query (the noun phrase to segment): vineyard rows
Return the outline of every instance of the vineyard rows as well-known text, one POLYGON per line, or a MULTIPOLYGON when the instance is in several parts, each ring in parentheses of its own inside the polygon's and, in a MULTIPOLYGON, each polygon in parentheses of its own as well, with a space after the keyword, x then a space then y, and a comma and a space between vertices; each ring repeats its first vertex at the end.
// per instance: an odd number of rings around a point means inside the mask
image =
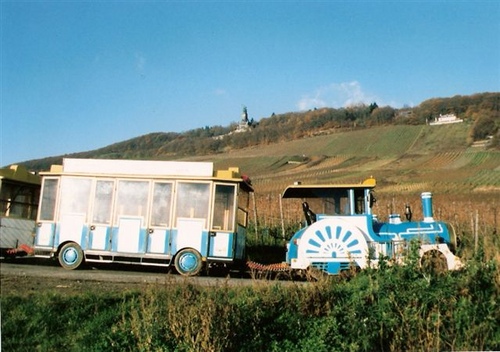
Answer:
POLYGON ((255 213, 251 213, 251 219, 256 215, 262 228, 299 223, 303 217, 300 201, 280 198, 281 192, 296 181, 304 183, 357 183, 372 175, 377 181, 376 193, 378 200, 373 211, 383 220, 392 212, 402 213, 406 203, 411 204, 415 219, 422 218, 420 193, 428 191, 433 193, 435 218, 455 224, 457 231, 470 231, 471 217, 478 217, 480 232, 497 231, 500 220, 500 152, 468 147, 466 142, 467 126, 395 126, 353 131, 281 143, 263 148, 252 149, 251 155, 233 154, 221 156, 220 162, 228 166, 237 165, 247 174, 251 176, 255 190, 255 213))
POLYGON ((458 167, 452 164, 463 154, 460 152, 447 152, 443 153, 439 153, 433 156, 429 159, 418 166, 420 168, 426 169, 427 168, 453 168, 453 166, 458 167))
POLYGON ((479 170, 478 172, 473 174, 473 176, 466 180, 476 187, 487 187, 484 185, 490 186, 490 189, 496 189, 494 188, 500 189, 500 171, 490 170, 479 170))
POLYGON ((280 194, 289 185, 297 181, 304 183, 358 183, 371 176, 375 177, 378 185, 376 190, 382 194, 398 194, 407 195, 425 191, 450 195, 478 193, 500 197, 498 189, 500 180, 500 151, 469 147, 467 141, 469 127, 464 123, 446 126, 384 126, 367 129, 360 128, 347 132, 339 132, 313 137, 232 151, 207 157, 197 157, 196 160, 213 160, 217 169, 238 166, 243 174, 249 176, 253 183, 257 195, 280 194))

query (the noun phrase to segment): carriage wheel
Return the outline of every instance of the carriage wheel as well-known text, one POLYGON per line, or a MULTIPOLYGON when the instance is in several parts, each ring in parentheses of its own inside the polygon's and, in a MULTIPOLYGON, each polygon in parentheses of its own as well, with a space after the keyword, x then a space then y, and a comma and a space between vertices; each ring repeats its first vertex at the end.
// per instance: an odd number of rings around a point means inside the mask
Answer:
POLYGON ((78 268, 82 264, 84 257, 83 252, 80 246, 73 242, 69 242, 64 245, 59 252, 58 258, 61 266, 66 269, 73 270, 78 268))
POLYGON ((181 250, 176 256, 175 259, 175 267, 178 273, 184 276, 195 276, 199 274, 202 269, 203 265, 201 256, 199 252, 190 248, 181 250))

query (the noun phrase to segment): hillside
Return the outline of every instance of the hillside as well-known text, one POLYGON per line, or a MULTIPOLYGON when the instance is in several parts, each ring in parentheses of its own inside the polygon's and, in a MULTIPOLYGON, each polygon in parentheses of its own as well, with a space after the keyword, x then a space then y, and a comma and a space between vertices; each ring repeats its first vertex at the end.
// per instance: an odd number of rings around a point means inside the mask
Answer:
MULTIPOLYGON (((379 107, 374 102, 368 106, 362 104, 339 109, 329 108, 316 109, 305 112, 293 112, 273 115, 255 122, 252 118, 246 122, 245 133, 235 133, 239 126, 234 123, 226 127, 216 126, 207 126, 181 133, 169 132, 155 132, 94 150, 27 161, 22 164, 35 171, 47 169, 53 164, 60 163, 63 157, 88 158, 175 160, 189 158, 195 156, 210 156, 238 151, 245 153, 248 148, 258 148, 311 137, 330 136, 330 144, 334 146, 336 155, 365 155, 369 157, 384 155, 400 155, 400 150, 406 150, 405 143, 413 139, 410 134, 407 139, 406 133, 412 133, 412 129, 404 130, 400 136, 385 135, 384 139, 380 138, 378 128, 382 126, 424 126, 441 115, 452 114, 464 121, 467 129, 455 137, 447 134, 450 145, 459 147, 489 138, 488 148, 500 150, 500 93, 480 93, 469 96, 456 96, 449 98, 435 98, 422 102, 419 106, 412 108, 395 109, 389 106, 379 107), (337 144, 335 140, 342 137, 344 132, 355 132, 347 138, 358 138, 361 143, 337 144), (394 151, 380 143, 399 146, 394 151)), ((321 155, 325 152, 308 149, 304 145, 294 154, 321 155)), ((313 142, 312 149, 317 144, 313 142)))
MULTIPOLYGON (((182 134, 170 133, 153 133, 92 151, 37 160, 25 163, 31 169, 42 170, 61 162, 62 157, 85 158, 117 158, 162 160, 213 161, 217 170, 235 165, 252 180, 255 191, 250 219, 267 229, 294 223, 302 217, 300 202, 282 201, 280 195, 285 187, 296 181, 307 183, 357 183, 372 175, 377 181, 377 201, 374 211, 381 217, 404 211, 406 204, 410 204, 417 219, 420 215, 420 192, 429 191, 433 193, 437 218, 453 223, 458 232, 471 231, 471 226, 498 234, 500 202, 500 114, 493 105, 492 110, 468 107, 464 111, 484 111, 480 114, 462 115, 464 121, 460 123, 433 126, 425 123, 414 124, 418 112, 413 112, 407 117, 395 119, 394 123, 370 124, 371 115, 366 119, 339 120, 334 116, 345 112, 325 109, 299 114, 278 115, 260 121, 259 125, 247 132, 230 134, 231 129, 204 128, 182 134), (474 143, 481 137, 487 137, 488 144, 474 143), (222 143, 211 151, 213 144, 222 143)), ((358 107, 357 113, 366 113, 366 108, 358 107)), ((428 108, 423 116, 429 116, 428 108)))
POLYGON ((325 108, 301 113, 289 113, 263 118, 257 123, 250 125, 247 132, 233 133, 236 124, 225 128, 219 126, 202 128, 182 133, 152 133, 91 151, 30 161, 23 164, 33 170, 46 170, 53 164, 60 163, 63 157, 89 158, 214 161, 216 168, 236 166, 251 178, 259 195, 278 194, 290 183, 296 181, 320 183, 358 182, 369 176, 376 177, 381 192, 388 194, 416 194, 422 191, 432 190, 444 194, 462 195, 468 197, 473 194, 482 199, 500 199, 500 93, 484 93, 471 96, 429 99, 413 109, 396 110, 389 107, 367 106, 362 105, 340 109, 325 108), (461 119, 462 123, 432 126, 428 122, 439 116, 451 112, 461 119), (473 142, 486 138, 487 146, 473 142))
POLYGON ((457 231, 470 231, 470 223, 481 223, 484 228, 498 228, 500 201, 500 151, 469 146, 467 139, 470 126, 463 124, 436 126, 421 125, 413 126, 384 126, 312 137, 232 151, 227 153, 187 158, 194 161, 214 161, 216 168, 225 168, 229 166, 238 166, 242 172, 250 177, 255 189, 256 216, 260 219, 261 226, 267 227, 280 226, 283 216, 287 224, 300 217, 300 203, 292 200, 280 201, 280 195, 286 187, 296 181, 304 183, 357 183, 372 175, 377 181, 377 201, 375 212, 382 217, 394 212, 401 213, 406 204, 411 204, 416 219, 420 217, 420 193, 429 191, 433 193, 436 215, 440 219, 454 223, 457 231))
POLYGON ((186 158, 186 160, 214 161, 217 168, 237 166, 246 174, 250 176, 259 192, 281 192, 289 183, 296 181, 324 183, 358 182, 367 177, 374 176, 384 192, 415 192, 431 189, 438 189, 442 192, 465 193, 471 192, 496 191, 500 195, 500 152, 483 148, 469 147, 466 141, 468 128, 465 123, 439 126, 385 126, 313 137, 244 149, 216 155, 186 158))

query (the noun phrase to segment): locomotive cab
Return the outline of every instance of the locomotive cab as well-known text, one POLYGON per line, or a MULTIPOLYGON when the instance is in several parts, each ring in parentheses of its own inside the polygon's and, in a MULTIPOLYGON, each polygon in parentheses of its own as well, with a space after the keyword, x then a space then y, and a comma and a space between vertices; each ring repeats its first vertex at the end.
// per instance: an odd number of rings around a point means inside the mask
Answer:
MULTIPOLYGON (((314 213, 332 216, 339 215, 372 215, 371 209, 376 200, 372 191, 376 184, 375 179, 371 178, 360 184, 326 185, 303 185, 299 183, 293 185, 286 188, 282 196, 284 198, 295 198, 304 200, 302 205, 304 212, 314 213)), ((306 214, 306 223, 309 216, 306 214)))

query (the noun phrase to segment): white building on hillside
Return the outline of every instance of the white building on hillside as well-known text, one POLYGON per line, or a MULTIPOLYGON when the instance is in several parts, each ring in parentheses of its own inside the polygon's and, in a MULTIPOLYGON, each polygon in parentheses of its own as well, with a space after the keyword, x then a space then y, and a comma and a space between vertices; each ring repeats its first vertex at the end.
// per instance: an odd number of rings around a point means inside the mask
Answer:
POLYGON ((434 121, 429 123, 429 125, 438 125, 447 124, 458 123, 463 122, 463 119, 458 119, 455 114, 448 114, 442 115, 440 114, 434 121))

